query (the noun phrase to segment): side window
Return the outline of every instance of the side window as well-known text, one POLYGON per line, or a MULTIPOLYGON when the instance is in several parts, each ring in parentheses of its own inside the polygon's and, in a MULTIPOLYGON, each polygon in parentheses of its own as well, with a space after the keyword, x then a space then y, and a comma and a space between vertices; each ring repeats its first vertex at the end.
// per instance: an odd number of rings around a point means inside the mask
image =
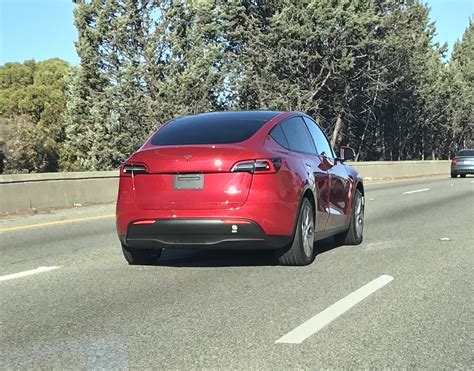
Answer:
POLYGON ((294 151, 308 153, 312 154, 316 154, 316 150, 311 139, 310 133, 308 131, 304 122, 301 117, 293 117, 281 123, 281 127, 287 139, 289 144, 289 148, 294 151))
POLYGON ((270 135, 278 144, 285 148, 289 149, 290 147, 287 139, 280 125, 277 125, 271 130, 270 135))
POLYGON ((315 146, 319 155, 323 155, 329 158, 334 158, 334 154, 330 144, 327 139, 325 135, 318 125, 313 121, 305 117, 304 116, 304 120, 310 132, 315 146))

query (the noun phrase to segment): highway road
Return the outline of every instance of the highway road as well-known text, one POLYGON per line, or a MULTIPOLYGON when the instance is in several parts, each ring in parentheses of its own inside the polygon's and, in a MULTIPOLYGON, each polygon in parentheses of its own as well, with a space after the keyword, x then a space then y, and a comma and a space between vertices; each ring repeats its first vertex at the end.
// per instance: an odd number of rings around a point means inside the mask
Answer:
POLYGON ((78 208, 30 216, 11 216, 3 218, 0 228, 0 368, 119 369, 153 368, 168 369, 216 369, 377 368, 474 369, 474 267, 474 181, 473 177, 464 179, 430 179, 366 185, 365 241, 359 246, 335 246, 332 238, 316 244, 318 254, 313 264, 306 267, 285 267, 274 265, 267 254, 258 252, 201 251, 166 251, 158 266, 128 266, 122 256, 114 228, 113 205, 78 208))

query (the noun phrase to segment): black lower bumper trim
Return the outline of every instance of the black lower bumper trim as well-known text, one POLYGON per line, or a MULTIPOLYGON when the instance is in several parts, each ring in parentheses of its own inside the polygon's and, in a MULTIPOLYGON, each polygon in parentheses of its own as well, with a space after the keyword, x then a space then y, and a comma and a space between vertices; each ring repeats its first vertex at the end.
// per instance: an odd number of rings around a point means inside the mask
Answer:
POLYGON ((464 174, 468 175, 470 174, 474 174, 474 166, 472 165, 465 166, 461 165, 457 165, 459 166, 452 166, 451 169, 451 173, 460 174, 464 174))
POLYGON ((127 235, 125 239, 125 244, 130 248, 144 249, 149 248, 213 248, 220 249, 224 248, 229 249, 279 249, 287 246, 291 241, 291 236, 268 236, 263 231, 255 222, 247 221, 237 221, 230 223, 225 223, 221 220, 205 219, 159 219, 153 224, 130 224, 127 235))

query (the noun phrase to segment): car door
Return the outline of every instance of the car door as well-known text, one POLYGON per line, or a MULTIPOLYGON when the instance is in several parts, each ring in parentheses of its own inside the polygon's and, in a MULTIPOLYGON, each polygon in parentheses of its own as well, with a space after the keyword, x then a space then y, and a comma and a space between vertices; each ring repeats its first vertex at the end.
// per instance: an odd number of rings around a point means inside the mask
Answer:
POLYGON ((326 227, 327 230, 344 227, 349 223, 350 206, 351 186, 346 168, 341 162, 337 161, 333 150, 326 136, 316 122, 304 116, 304 120, 310 132, 319 155, 321 159, 321 167, 328 172, 329 180, 329 190, 327 193, 327 201, 329 217, 326 227))
POLYGON ((328 172, 321 166, 321 160, 317 152, 310 134, 301 116, 295 116, 284 121, 280 124, 284 134, 288 141, 289 149, 301 160, 308 181, 312 189, 316 199, 315 231, 318 232, 324 231, 329 217, 327 201, 328 197, 327 193, 329 189, 329 181, 328 172))

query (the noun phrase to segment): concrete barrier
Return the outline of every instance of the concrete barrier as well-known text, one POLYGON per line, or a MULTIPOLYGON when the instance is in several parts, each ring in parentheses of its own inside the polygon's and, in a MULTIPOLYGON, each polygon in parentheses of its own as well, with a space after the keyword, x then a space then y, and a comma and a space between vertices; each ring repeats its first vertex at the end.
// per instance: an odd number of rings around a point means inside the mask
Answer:
POLYGON ((449 159, 444 161, 415 161, 371 162, 360 162, 348 163, 356 169, 363 177, 366 181, 388 179, 413 178, 427 176, 443 175, 450 176, 450 163, 449 159))
POLYGON ((118 185, 118 171, 105 171, 101 172, 48 173, 38 174, 22 174, 0 175, 0 212, 9 212, 22 210, 67 207, 77 205, 108 203, 115 201, 117 195, 118 185))
MULTIPOLYGON (((57 208, 91 204, 108 203, 115 201, 117 195, 118 181, 118 171, 104 171, 102 172, 85 172, 0 175, 0 212, 11 212, 32 209, 57 208)), ((442 175, 450 176, 450 161, 400 161, 398 162, 359 162, 350 164, 359 171, 366 181, 442 175)))

